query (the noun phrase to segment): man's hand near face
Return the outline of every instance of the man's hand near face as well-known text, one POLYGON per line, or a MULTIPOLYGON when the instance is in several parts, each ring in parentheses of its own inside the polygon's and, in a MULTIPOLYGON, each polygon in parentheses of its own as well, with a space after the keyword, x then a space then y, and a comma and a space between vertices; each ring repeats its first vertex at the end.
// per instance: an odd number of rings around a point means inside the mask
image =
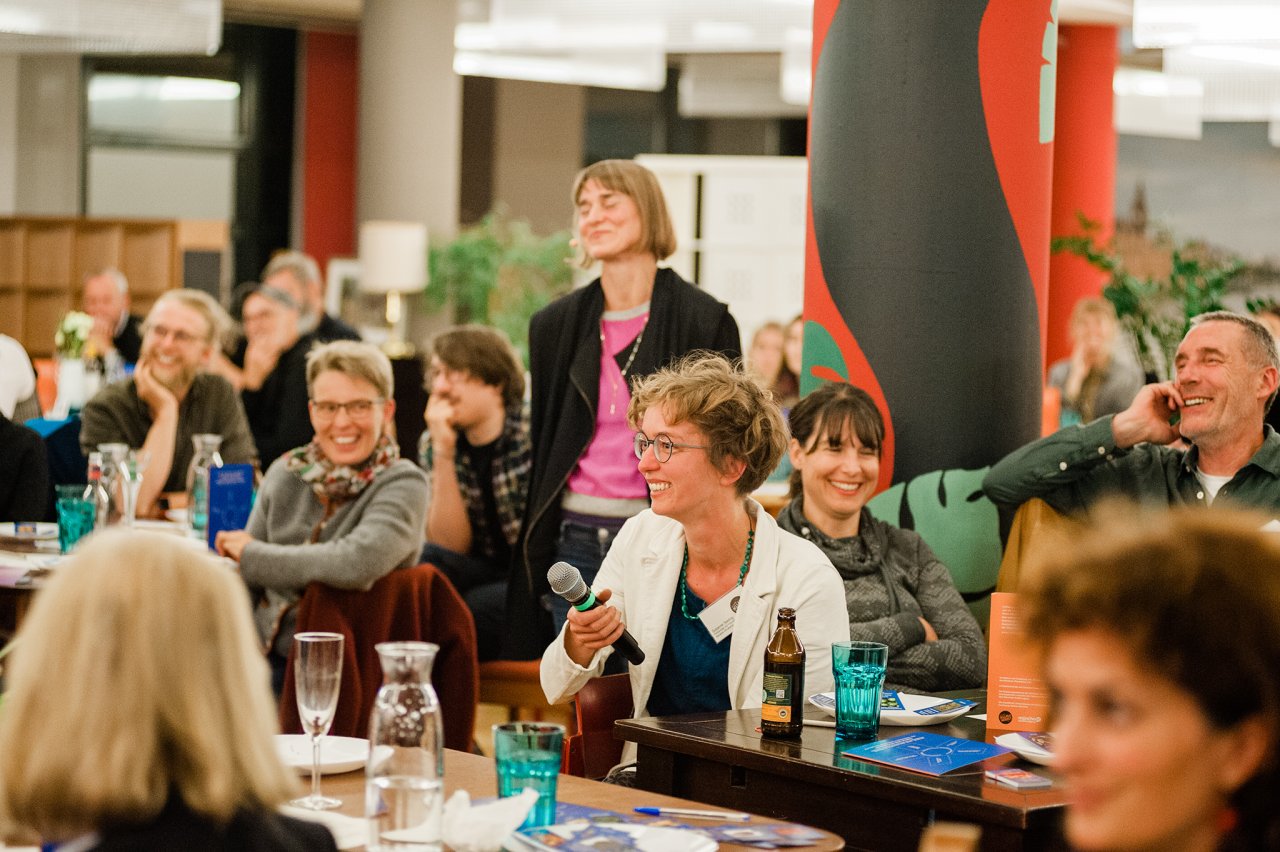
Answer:
POLYGON ((1176 426, 1170 424, 1170 419, 1181 410, 1183 403, 1182 397, 1174 382, 1164 382, 1144 386, 1127 409, 1115 415, 1112 422, 1112 432, 1117 448, 1126 449, 1143 442, 1165 445, 1179 439, 1180 434, 1176 426))

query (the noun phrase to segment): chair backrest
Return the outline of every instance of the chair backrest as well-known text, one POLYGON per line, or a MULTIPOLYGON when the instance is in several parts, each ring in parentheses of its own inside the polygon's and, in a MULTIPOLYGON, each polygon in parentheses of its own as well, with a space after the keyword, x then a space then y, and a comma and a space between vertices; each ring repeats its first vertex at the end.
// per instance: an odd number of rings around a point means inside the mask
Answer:
POLYGON ((1032 498, 1021 505, 1014 516, 999 571, 996 590, 1002 592, 1017 592, 1022 570, 1031 560, 1053 548, 1066 544, 1072 534, 1079 526, 1078 522, 1056 511, 1040 498, 1032 498))
MULTIPOLYGON (((470 612, 453 585, 431 564, 392 571, 366 591, 339 590, 321 583, 309 583, 298 606, 297 631, 331 631, 344 634, 345 642, 341 691, 331 733, 338 736, 368 737, 368 720, 382 679, 381 668, 375 645, 385 641, 429 641, 440 646, 432 669, 432 681, 442 706, 445 747, 467 751, 471 749, 478 696, 478 669, 475 626, 470 612)), ((302 731, 295 700, 294 654, 290 651, 279 709, 281 728, 285 733, 302 731)))
POLYGON ((613 735, 614 721, 631 716, 633 709, 630 675, 624 673, 593 678, 578 693, 575 700, 576 709, 577 733, 565 739, 562 763, 562 771, 568 774, 594 779, 603 778, 621 759, 623 743, 613 735))

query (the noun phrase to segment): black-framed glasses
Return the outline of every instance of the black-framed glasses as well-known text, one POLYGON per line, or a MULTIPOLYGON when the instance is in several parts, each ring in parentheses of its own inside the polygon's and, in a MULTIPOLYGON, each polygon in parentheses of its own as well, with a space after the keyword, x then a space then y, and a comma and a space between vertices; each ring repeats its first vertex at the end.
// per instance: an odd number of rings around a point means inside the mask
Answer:
POLYGON ((349 418, 353 420, 361 420, 368 419, 377 405, 381 404, 385 400, 379 399, 359 399, 343 403, 327 401, 310 401, 311 408, 318 419, 326 421, 334 419, 339 411, 345 410, 349 418))
POLYGON ((651 445, 654 449, 654 455, 658 462, 664 463, 670 460, 676 449, 708 449, 708 445, 697 445, 685 443, 678 443, 672 440, 670 436, 664 433, 660 433, 653 439, 647 438, 643 433, 637 432, 634 437, 634 451, 637 459, 642 460, 645 453, 651 445))

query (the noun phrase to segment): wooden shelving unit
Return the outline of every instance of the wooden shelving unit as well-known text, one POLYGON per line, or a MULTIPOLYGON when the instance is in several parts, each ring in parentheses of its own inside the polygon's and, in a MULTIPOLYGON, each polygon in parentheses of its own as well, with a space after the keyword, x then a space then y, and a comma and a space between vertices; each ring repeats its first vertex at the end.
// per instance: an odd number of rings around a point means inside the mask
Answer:
MULTIPOLYGON (((0 331, 20 341, 32 357, 52 356, 57 323, 66 312, 80 306, 80 283, 88 272, 111 265, 120 269, 129 281, 133 313, 145 314, 160 293, 172 288, 198 284, 185 279, 186 260, 191 253, 214 253, 220 257, 219 270, 228 270, 229 227, 225 221, 66 218, 50 217, 0 217, 0 331)), ((225 281, 200 281, 198 286, 219 296, 225 288, 225 281)))

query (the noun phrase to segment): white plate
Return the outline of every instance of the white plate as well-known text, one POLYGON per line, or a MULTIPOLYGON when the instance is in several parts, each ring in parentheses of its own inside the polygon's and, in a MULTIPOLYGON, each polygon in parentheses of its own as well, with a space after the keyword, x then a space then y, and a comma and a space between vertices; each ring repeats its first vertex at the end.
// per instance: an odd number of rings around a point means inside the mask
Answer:
MULTIPOLYGON (((606 827, 630 834, 635 848, 644 852, 717 852, 719 845, 712 837, 693 830, 640 824, 610 823, 606 827)), ((545 848, 525 840, 517 831, 504 844, 504 848, 520 850, 545 848)), ((583 823, 565 823, 545 828, 553 833, 570 838, 575 834, 577 828, 583 827, 583 823)))
MULTIPOLYGON (((925 726, 939 724, 963 715, 972 709, 974 705, 965 706, 931 715, 922 715, 915 711, 948 703, 953 699, 899 692, 899 697, 904 705, 904 710, 892 710, 882 709, 880 715, 880 724, 888 726, 925 726)), ((809 697, 809 702, 831 716, 835 717, 835 693, 819 693, 809 697)))
POLYGON ((0 524, 0 535, 27 540, 56 540, 58 533, 58 524, 53 522, 41 522, 34 524, 34 532, 30 531, 31 523, 6 523, 0 524), (24 528, 20 533, 19 527, 24 528))
POLYGON ((1024 759, 1036 764, 1046 766, 1052 766, 1055 758, 1053 752, 1038 746, 1019 733, 1012 732, 995 737, 995 743, 1009 748, 1024 759))
POLYGON ((188 522, 187 510, 184 508, 175 508, 166 510, 165 517, 170 521, 180 524, 186 525, 188 522))
MULTIPOLYGON (((336 774, 352 771, 365 765, 369 752, 369 740, 349 737, 326 736, 321 739, 320 746, 321 757, 320 766, 322 774, 336 774)), ((275 736, 277 751, 283 763, 305 773, 309 773, 312 766, 311 737, 300 734, 280 735, 275 736)))

